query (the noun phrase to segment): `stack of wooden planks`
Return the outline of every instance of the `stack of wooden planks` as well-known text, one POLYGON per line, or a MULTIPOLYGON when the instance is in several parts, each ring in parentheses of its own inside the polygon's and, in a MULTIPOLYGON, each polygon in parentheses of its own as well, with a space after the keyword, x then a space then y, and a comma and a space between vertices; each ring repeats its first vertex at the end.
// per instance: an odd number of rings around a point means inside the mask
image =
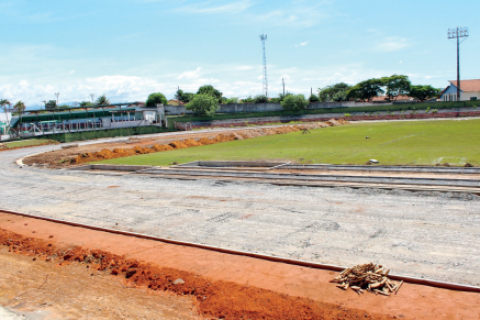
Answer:
POLYGON ((359 294, 363 294, 365 290, 370 291, 376 294, 387 296, 394 294, 396 295, 403 284, 403 280, 399 283, 395 283, 388 278, 389 270, 384 272, 382 265, 377 265, 373 263, 358 265, 351 268, 348 268, 341 272, 340 275, 334 278, 333 282, 338 283, 337 287, 346 290, 350 288, 359 294))

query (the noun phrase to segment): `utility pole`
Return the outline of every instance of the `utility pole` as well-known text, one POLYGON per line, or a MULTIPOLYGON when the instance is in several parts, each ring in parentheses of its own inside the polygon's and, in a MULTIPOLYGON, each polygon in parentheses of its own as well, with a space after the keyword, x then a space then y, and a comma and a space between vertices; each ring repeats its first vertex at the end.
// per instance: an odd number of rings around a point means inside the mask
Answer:
POLYGON ((284 78, 282 78, 283 90, 283 94, 285 97, 285 83, 284 78))
POLYGON ((56 97, 56 106, 58 106, 59 97, 60 93, 55 93, 56 97))
POLYGON ((263 90, 266 97, 268 97, 268 88, 267 73, 266 54, 265 43, 267 39, 267 35, 262 34, 261 36, 260 34, 260 40, 262 41, 263 53, 263 74, 264 72, 263 79, 263 90))
POLYGON ((94 102, 94 95, 92 92, 90 95, 92 103, 94 102))
POLYGON ((448 29, 448 39, 451 40, 455 39, 456 40, 457 48, 457 101, 460 101, 461 84, 460 81, 460 45, 469 35, 469 31, 467 27, 461 28, 458 27, 453 29, 448 29), (465 38, 464 40, 460 41, 460 38, 465 38))

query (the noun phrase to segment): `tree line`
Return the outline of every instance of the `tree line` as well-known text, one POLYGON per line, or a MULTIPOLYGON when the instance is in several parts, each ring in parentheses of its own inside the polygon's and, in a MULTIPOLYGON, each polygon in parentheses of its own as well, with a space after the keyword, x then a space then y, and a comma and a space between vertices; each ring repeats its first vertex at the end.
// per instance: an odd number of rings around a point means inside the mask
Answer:
MULTIPOLYGON (((404 75, 393 75, 389 77, 374 78, 363 81, 353 86, 351 86, 343 82, 323 88, 318 88, 318 100, 322 102, 341 101, 371 101, 374 98, 385 94, 385 101, 395 101, 398 97, 407 96, 420 101, 424 101, 428 99, 437 97, 440 93, 441 89, 434 88, 429 85, 412 85, 408 77, 404 75)), ((310 101, 315 100, 317 97, 310 97, 310 101)))
MULTIPOLYGON (((322 88, 318 88, 318 94, 312 94, 307 100, 303 94, 280 93, 278 97, 270 98, 264 95, 250 96, 244 99, 236 97, 226 98, 222 92, 210 85, 201 86, 196 93, 188 92, 178 89, 175 94, 175 99, 184 103, 187 109, 199 114, 211 116, 218 110, 220 104, 257 103, 264 103, 268 102, 281 103, 284 110, 302 110, 311 102, 369 101, 378 96, 385 95, 385 101, 394 101, 403 95, 421 101, 439 96, 441 90, 428 85, 412 85, 408 76, 395 74, 389 77, 374 78, 362 81, 352 86, 342 82, 322 88)), ((155 106, 159 103, 167 106, 168 102, 164 94, 157 92, 149 95, 146 102, 146 106, 155 106)), ((110 105, 110 101, 103 95, 97 98, 95 102, 83 101, 79 103, 79 107, 103 106, 110 105)), ((58 105, 56 100, 44 101, 46 111, 68 109, 69 105, 58 105)), ((21 100, 13 105, 14 114, 25 111, 25 105, 21 100)), ((2 107, 11 106, 10 102, 4 99, 0 101, 2 107)))
MULTIPOLYGON (((395 101, 400 97, 407 96, 419 101, 424 101, 430 98, 436 97, 440 94, 441 90, 428 85, 412 85, 408 77, 404 75, 391 75, 393 76, 369 79, 358 83, 352 86, 342 82, 323 88, 318 88, 318 94, 312 94, 307 100, 303 94, 281 93, 275 98, 269 98, 264 95, 251 96, 241 100, 237 97, 233 97, 229 98, 223 97, 223 93, 216 89, 211 85, 205 85, 199 88, 197 93, 185 92, 179 88, 175 94, 175 99, 184 103, 187 110, 191 110, 195 113, 211 116, 218 110, 219 104, 240 103, 264 103, 268 102, 281 103, 283 109, 288 110, 300 110, 305 108, 310 102, 330 102, 353 101, 369 101, 378 96, 385 95, 385 101, 395 101)), ((153 93, 148 97, 146 106, 154 106, 160 103, 165 105, 168 103, 166 97, 161 93, 153 93)))

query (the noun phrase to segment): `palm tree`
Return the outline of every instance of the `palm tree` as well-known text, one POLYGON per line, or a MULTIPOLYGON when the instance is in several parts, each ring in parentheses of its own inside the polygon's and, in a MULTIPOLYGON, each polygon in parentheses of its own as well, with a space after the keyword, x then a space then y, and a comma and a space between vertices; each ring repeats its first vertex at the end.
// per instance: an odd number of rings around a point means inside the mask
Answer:
POLYGON ((110 103, 109 99, 106 98, 105 94, 101 96, 96 100, 96 104, 99 105, 109 105, 110 103))
POLYGON ((11 103, 6 99, 1 99, 0 102, 0 106, 4 111, 6 117, 7 125, 7 133, 10 127, 10 123, 7 110, 7 106, 10 107, 11 105, 11 103))
POLYGON ((20 113, 24 111, 26 107, 25 108, 25 104, 21 101, 19 101, 14 105, 14 109, 16 113, 20 113))

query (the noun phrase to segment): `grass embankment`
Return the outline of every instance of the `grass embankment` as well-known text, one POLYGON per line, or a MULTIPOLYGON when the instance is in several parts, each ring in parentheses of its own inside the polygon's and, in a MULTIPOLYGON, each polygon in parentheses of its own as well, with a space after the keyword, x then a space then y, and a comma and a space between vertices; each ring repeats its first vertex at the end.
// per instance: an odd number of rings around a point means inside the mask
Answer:
POLYGON ((169 165, 175 163, 185 163, 198 160, 287 160, 299 163, 358 164, 364 164, 370 159, 374 158, 384 165, 434 165, 438 163, 459 166, 469 163, 476 166, 480 166, 480 120, 447 121, 416 121, 369 123, 360 123, 343 126, 311 130, 311 134, 303 134, 299 132, 261 137, 253 139, 235 141, 199 147, 107 160, 97 163, 140 165, 169 165))
POLYGON ((11 142, 4 143, 4 147, 8 149, 37 146, 40 145, 52 144, 54 144, 59 143, 53 140, 47 139, 34 139, 30 140, 23 140, 11 142))

